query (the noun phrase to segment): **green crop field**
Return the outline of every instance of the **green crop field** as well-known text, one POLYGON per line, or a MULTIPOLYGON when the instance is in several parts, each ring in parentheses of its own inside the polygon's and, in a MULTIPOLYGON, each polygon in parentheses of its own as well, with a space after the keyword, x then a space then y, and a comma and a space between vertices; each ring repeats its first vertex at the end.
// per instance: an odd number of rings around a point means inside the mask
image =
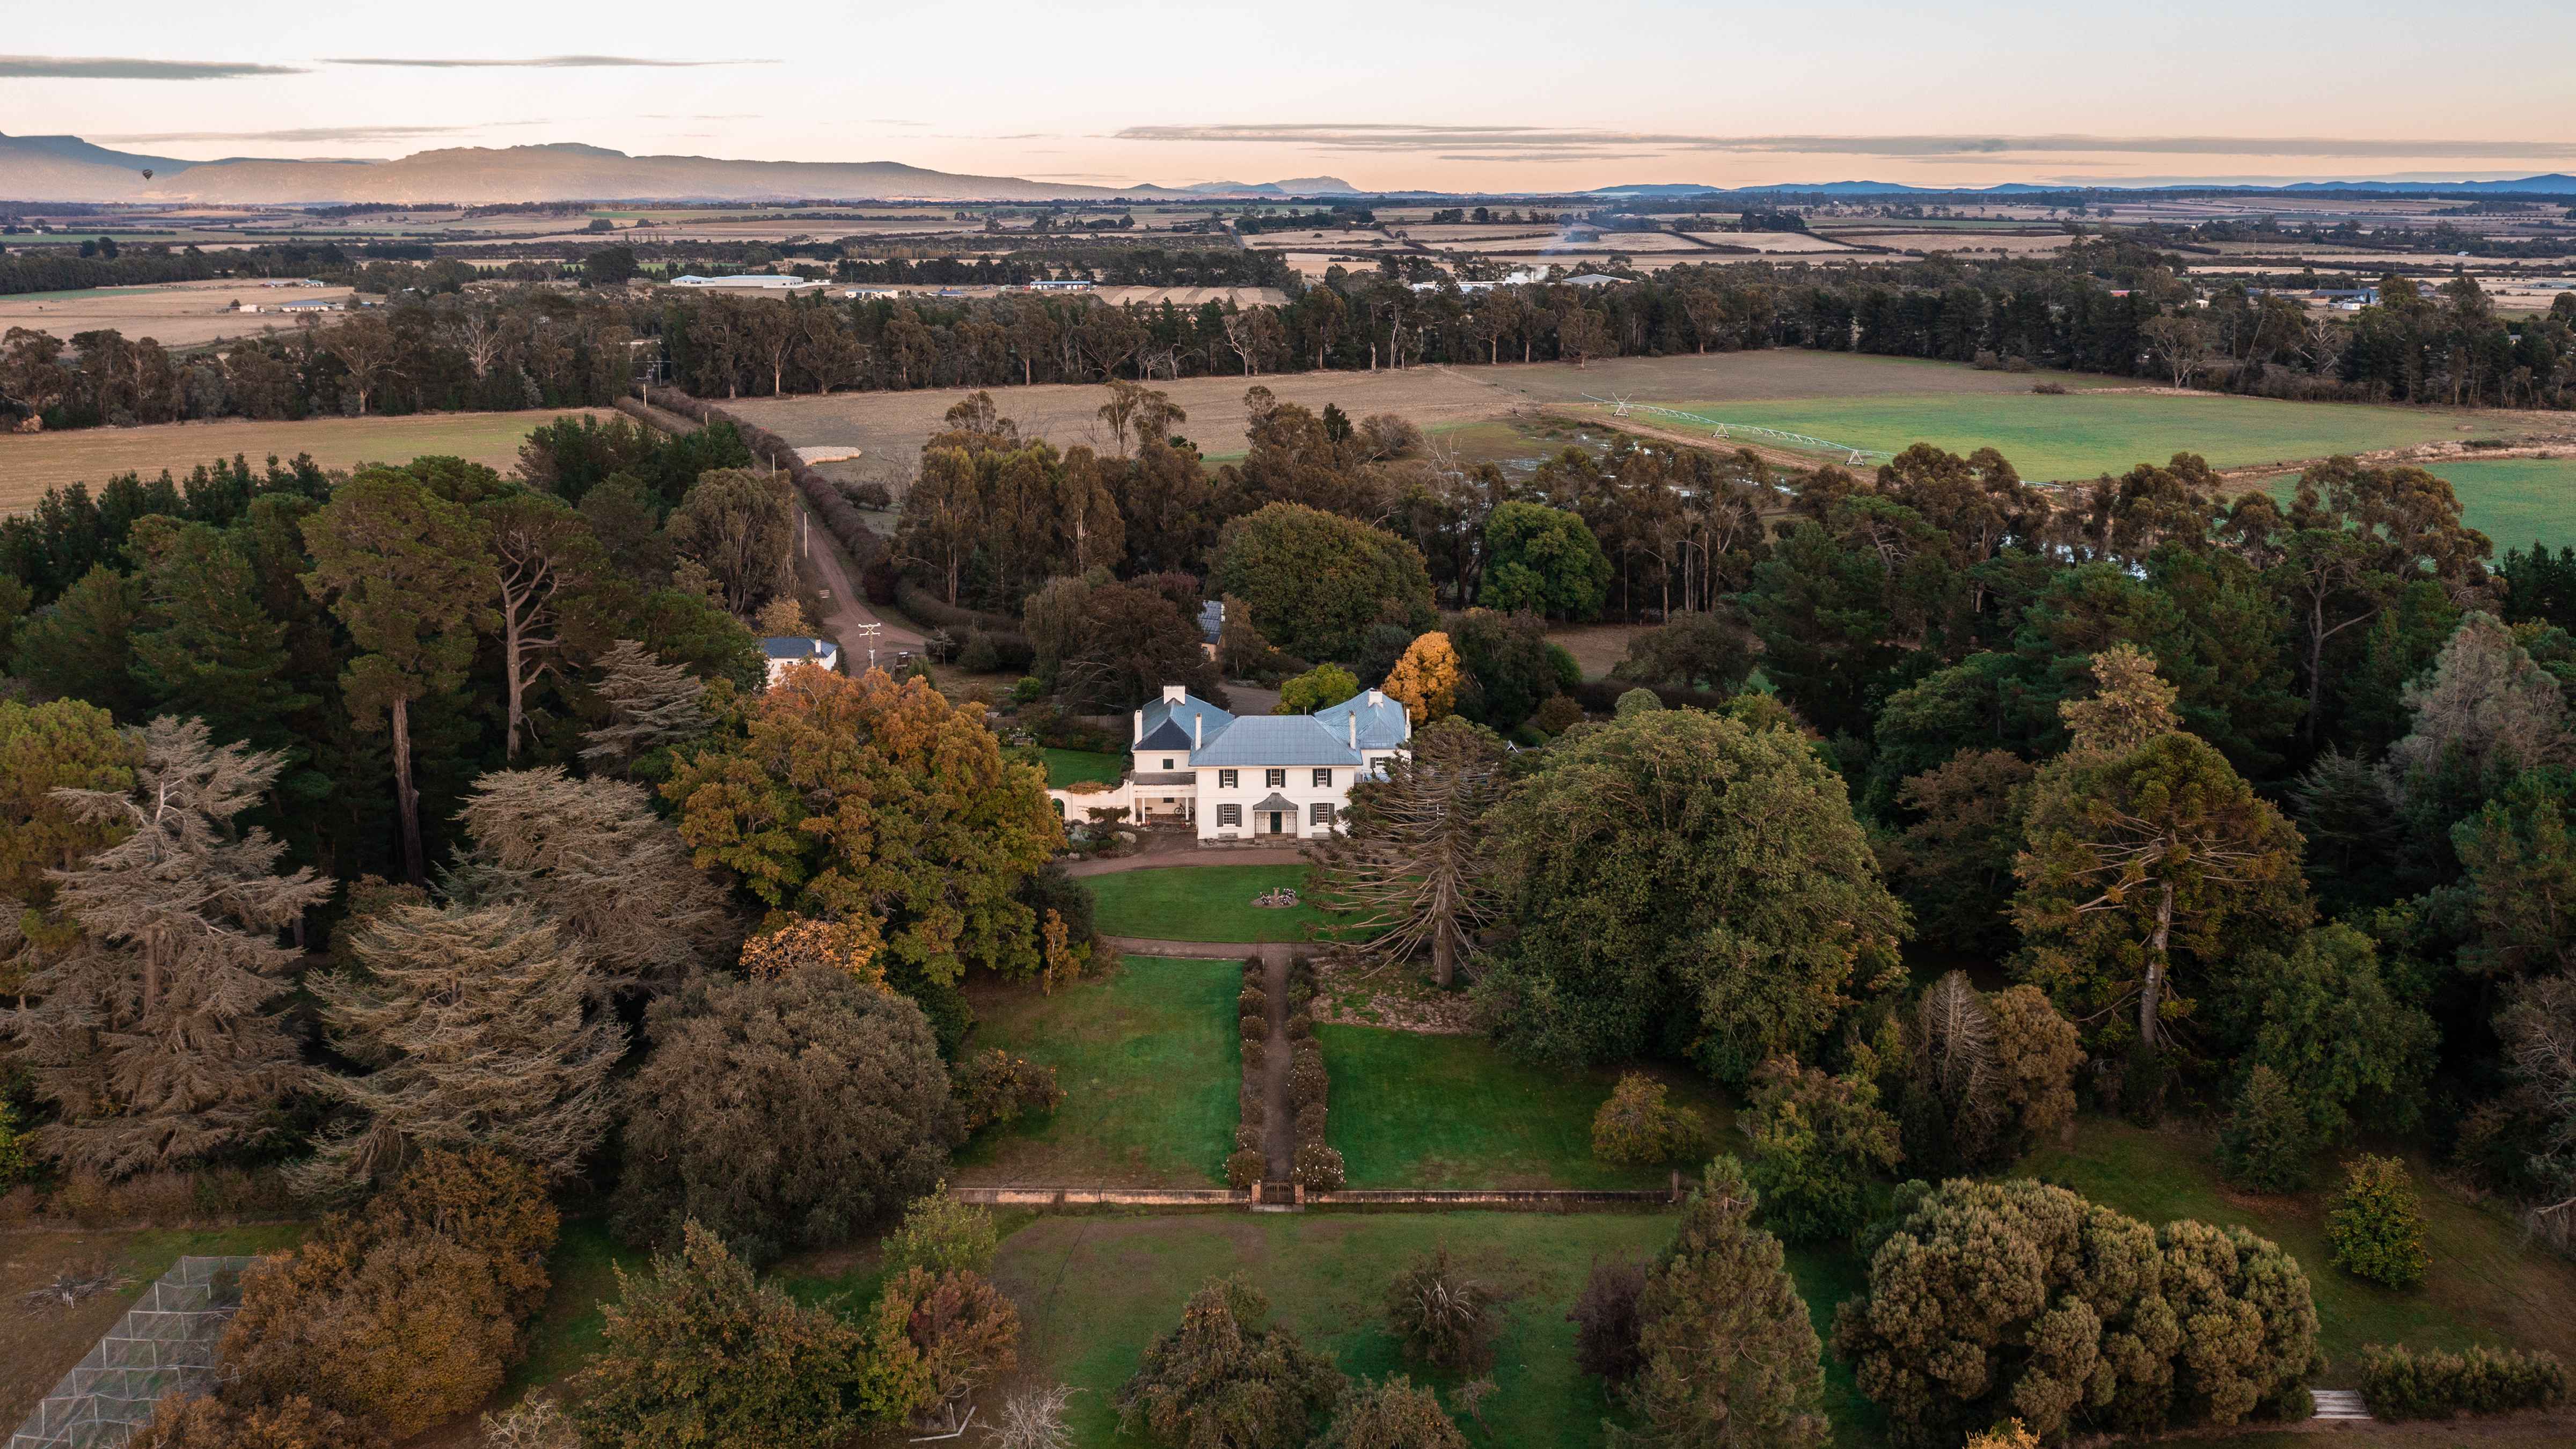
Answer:
MULTIPOLYGON (((2282 463, 2453 438, 2470 415, 2430 409, 2290 402, 2267 399, 2078 390, 2058 397, 2031 393, 1889 395, 1729 402, 1721 398, 1668 406, 1720 421, 1801 433, 1857 448, 1894 452, 1921 441, 1964 455, 1986 445, 1999 449, 2027 479, 2045 481, 2089 478, 2194 451, 2221 469, 2282 463)), ((1664 427, 1688 427, 1676 420, 1647 415, 1642 421, 1664 427)))
POLYGON ((2552 547, 2576 546, 2576 457, 2477 460, 2439 463, 2428 469, 2451 482, 2462 504, 2465 523, 2489 535, 2499 557, 2508 548, 2529 548, 2536 541, 2552 547))

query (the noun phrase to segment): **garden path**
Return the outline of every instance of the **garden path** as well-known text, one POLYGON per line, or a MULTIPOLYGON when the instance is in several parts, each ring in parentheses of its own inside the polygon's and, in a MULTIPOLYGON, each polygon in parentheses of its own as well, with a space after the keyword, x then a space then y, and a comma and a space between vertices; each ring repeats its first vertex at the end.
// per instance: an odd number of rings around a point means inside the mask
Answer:
POLYGON ((1267 1003, 1268 1039, 1264 1053, 1265 1152, 1267 1159, 1265 1187, 1287 1188, 1292 1178, 1295 1126, 1289 1086, 1290 1070, 1294 1053, 1287 1026, 1290 947, 1283 943, 1270 943, 1259 947, 1264 964, 1264 987, 1267 1003))

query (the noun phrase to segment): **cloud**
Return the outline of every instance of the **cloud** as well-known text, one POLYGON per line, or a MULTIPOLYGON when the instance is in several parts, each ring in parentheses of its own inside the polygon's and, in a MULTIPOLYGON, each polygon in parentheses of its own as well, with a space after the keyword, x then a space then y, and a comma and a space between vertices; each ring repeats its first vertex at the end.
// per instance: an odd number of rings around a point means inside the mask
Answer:
POLYGON ((281 142, 356 142, 417 139, 505 126, 547 125, 541 121, 493 122, 470 126, 449 125, 320 127, 228 132, 210 131, 94 135, 87 139, 124 144, 186 142, 276 141, 281 142))
POLYGON ((183 61, 111 57, 59 57, 24 55, 0 55, 0 78, 72 78, 170 80, 193 80, 304 74, 305 68, 241 62, 183 61))
POLYGON ((1504 126, 1379 123, 1140 125, 1114 132, 1114 139, 1137 141, 1295 144, 1325 150, 1365 153, 1425 153, 1485 160, 1626 159, 1658 153, 1696 153, 1859 156, 1892 159, 1979 158, 2011 154, 2121 154, 2383 158, 2454 157, 2547 160, 2576 157, 2576 140, 2466 140, 2292 137, 2034 135, 1797 135, 1737 136, 1504 126))
POLYGON ((561 55, 518 59, 496 58, 337 57, 324 59, 328 65, 445 69, 464 68, 695 68, 717 66, 779 64, 775 59, 740 59, 683 60, 595 55, 561 55))

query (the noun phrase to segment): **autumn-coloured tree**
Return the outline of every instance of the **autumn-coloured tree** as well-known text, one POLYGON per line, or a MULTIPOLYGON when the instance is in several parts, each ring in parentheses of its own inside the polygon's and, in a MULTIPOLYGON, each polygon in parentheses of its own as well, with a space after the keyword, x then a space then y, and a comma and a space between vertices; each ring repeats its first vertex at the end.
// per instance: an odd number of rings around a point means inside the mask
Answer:
POLYGON ((282 847, 261 828, 236 822, 271 786, 283 762, 236 745, 213 746, 203 723, 162 718, 138 733, 132 789, 72 789, 57 797, 74 822, 116 842, 53 874, 56 947, 35 944, 23 987, 29 1002, 12 1023, 24 1065, 58 1117, 37 1132, 38 1144, 62 1162, 113 1176, 188 1164, 264 1141, 279 1129, 281 1105, 308 1077, 277 1007, 297 958, 278 935, 335 889, 308 868, 278 872, 282 847))
POLYGON ((1020 1326, 1017 1308, 980 1272, 970 1269, 931 1270, 912 1266, 894 1273, 867 1317, 867 1341, 856 1400, 878 1420, 901 1425, 927 1416, 933 1410, 956 1405, 981 1385, 1016 1368, 1020 1326))
POLYGON ((1313 1449, 1468 1449, 1468 1441, 1428 1385, 1417 1387, 1405 1375, 1394 1375, 1382 1381, 1366 1382, 1344 1394, 1322 1436, 1315 1440, 1313 1449))
POLYGON ((160 1402, 151 1421, 129 1442, 138 1449, 387 1449, 390 1440, 372 1419, 341 1414, 299 1395, 273 1403, 237 1404, 215 1395, 190 1396, 173 1392, 160 1402))
POLYGON ((357 1186, 397 1171, 423 1148, 488 1146, 557 1180, 571 1175, 608 1132, 615 1111, 608 1080, 627 1041, 617 1018, 585 1009, 599 992, 589 954, 556 925, 522 906, 494 905, 473 909, 403 905, 372 915, 351 946, 360 970, 311 981, 336 1046, 369 1072, 320 1080, 361 1119, 323 1142, 304 1179, 323 1189, 357 1186))
POLYGON ((1672 1449, 1811 1449, 1831 1437, 1822 1409, 1823 1371, 1817 1336, 1775 1237, 1751 1224, 1759 1199, 1732 1157, 1711 1162, 1682 1212, 1675 1237, 1653 1269, 1638 1300, 1640 1369, 1622 1392, 1639 1423, 1634 1431, 1611 1427, 1613 1446, 1668 1446, 1672 1449))
POLYGON ((2474 780, 2566 761, 2573 748, 2561 685, 2516 642, 2513 631, 2489 613, 2471 612, 2463 617, 2427 672, 2406 687, 2401 698, 2413 721, 2410 732, 2390 746, 2384 770, 2400 791, 2426 789, 2426 777, 2443 768, 2461 771, 2474 780))
POLYGON ((605 989, 670 990, 734 953, 741 932, 723 890, 692 863, 689 845, 669 822, 656 815, 643 788, 617 780, 574 778, 552 765, 528 770, 496 772, 479 777, 458 815, 471 844, 445 876, 450 899, 473 905, 525 905, 587 955, 605 989))
POLYGON ((1434 630, 1416 637, 1384 681, 1383 692, 1403 703, 1417 728, 1444 719, 1454 711, 1461 680, 1461 667, 1448 635, 1434 630))
POLYGON ((334 490, 330 503, 303 523, 304 538, 315 567, 302 580, 313 597, 329 604, 361 652, 342 671, 341 686, 353 719, 362 730, 389 727, 405 876, 416 884, 426 881, 410 733, 411 705, 458 689, 472 661, 477 633, 491 626, 498 583, 485 529, 471 514, 400 469, 364 469, 334 490))
POLYGON ((1487 729, 1447 718, 1414 734, 1408 752, 1388 758, 1375 778, 1362 778, 1351 790, 1344 829, 1318 846, 1312 889, 1318 900, 1342 917, 1351 951, 1378 963, 1402 961, 1429 954, 1434 982, 1446 989, 1480 927, 1494 917, 1499 905, 1486 819, 1502 792, 1502 742, 1487 729))
POLYGON ((701 868, 729 870, 754 897, 777 911, 877 930, 889 979, 905 990, 951 987, 970 964, 1024 977, 1043 967, 1037 916, 1019 897, 1020 887, 1062 843, 1062 831, 1035 766, 1006 761, 979 711, 960 711, 918 677, 898 683, 879 670, 854 679, 805 665, 751 702, 744 737, 688 752, 661 789, 680 809, 680 829, 701 868))
POLYGON ((1638 1071, 1623 1074, 1594 1116, 1591 1131, 1592 1152, 1597 1158, 1610 1163, 1653 1165, 1695 1158, 1705 1151, 1709 1133, 1704 1119, 1697 1109, 1670 1105, 1667 1085, 1638 1071))

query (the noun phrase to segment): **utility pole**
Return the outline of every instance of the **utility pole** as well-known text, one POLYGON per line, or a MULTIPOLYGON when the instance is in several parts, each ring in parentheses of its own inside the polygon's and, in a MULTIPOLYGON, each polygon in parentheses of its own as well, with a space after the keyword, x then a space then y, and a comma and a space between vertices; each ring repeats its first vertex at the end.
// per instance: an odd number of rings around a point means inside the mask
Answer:
POLYGON ((881 622, 871 621, 857 626, 859 634, 867 643, 869 658, 869 669, 876 669, 877 642, 883 627, 881 622))

